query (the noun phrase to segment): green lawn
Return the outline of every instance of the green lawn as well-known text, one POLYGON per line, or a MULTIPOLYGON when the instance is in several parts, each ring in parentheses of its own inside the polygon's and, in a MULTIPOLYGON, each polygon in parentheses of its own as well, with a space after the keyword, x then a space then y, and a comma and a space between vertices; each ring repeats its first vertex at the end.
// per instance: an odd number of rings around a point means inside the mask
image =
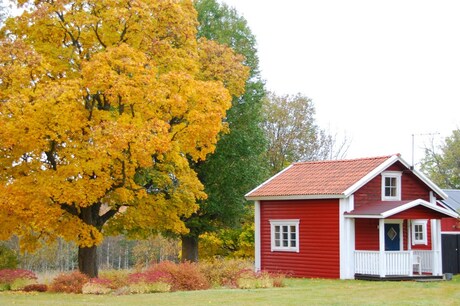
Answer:
POLYGON ((170 306, 191 305, 326 305, 460 305, 460 276, 456 276, 453 281, 425 282, 385 282, 351 281, 313 279, 291 279, 286 281, 286 287, 280 288, 248 290, 234 289, 215 289, 203 291, 196 291, 152 294, 126 295, 117 296, 113 295, 85 295, 38 293, 0 292, 0 305, 145 305, 166 305, 170 306))

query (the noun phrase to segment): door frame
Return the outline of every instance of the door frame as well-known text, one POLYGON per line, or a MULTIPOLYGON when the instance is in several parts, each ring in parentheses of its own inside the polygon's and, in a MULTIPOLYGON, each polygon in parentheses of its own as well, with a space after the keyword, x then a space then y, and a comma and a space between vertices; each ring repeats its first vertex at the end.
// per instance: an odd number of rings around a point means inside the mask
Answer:
MULTIPOLYGON (((384 224, 395 224, 399 225, 399 229, 400 241, 399 251, 403 251, 404 250, 403 246, 404 240, 403 226, 404 220, 400 219, 385 219, 384 222, 384 224)), ((384 240, 384 244, 385 246, 385 242, 384 240)), ((386 236, 386 233, 385 234, 386 236)))

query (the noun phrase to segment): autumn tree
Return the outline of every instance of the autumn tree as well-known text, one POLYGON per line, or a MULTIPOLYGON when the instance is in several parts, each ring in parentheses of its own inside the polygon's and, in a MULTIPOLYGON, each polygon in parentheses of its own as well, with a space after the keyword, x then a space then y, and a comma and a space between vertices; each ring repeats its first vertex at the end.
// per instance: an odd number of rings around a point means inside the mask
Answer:
POLYGON ((331 135, 317 125, 315 117, 315 108, 312 100, 301 94, 280 96, 270 92, 264 100, 263 109, 264 116, 263 127, 269 143, 267 154, 267 159, 270 165, 271 174, 275 174, 293 162, 313 160, 335 159, 344 155, 348 149, 349 143, 346 137, 343 141, 338 141, 336 136, 331 135))
POLYGON ((54 241, 58 236, 79 245, 78 257, 79 269, 90 276, 97 276, 96 246, 102 241, 104 226, 110 224, 113 231, 136 235, 146 235, 162 230, 185 234, 187 230, 180 218, 195 213, 198 201, 206 198, 203 187, 189 161, 198 162, 214 151, 219 132, 228 127, 224 120, 233 95, 241 96, 249 70, 241 63, 243 59, 227 47, 203 38, 197 40, 197 14, 190 0, 120 1, 108 0, 62 1, 37 1, 20 16, 8 20, 0 32, 0 193, 0 239, 6 239, 15 233, 20 236, 23 249, 32 250, 42 241, 54 241))
POLYGON ((430 145, 425 147, 425 156, 421 162, 421 170, 434 182, 440 187, 448 189, 460 189, 460 129, 455 129, 450 136, 446 137, 443 143, 439 147, 434 145, 433 140, 430 145))
POLYGON ((244 63, 250 68, 250 76, 245 86, 245 94, 234 98, 230 109, 225 120, 229 128, 229 132, 221 134, 215 152, 204 161, 194 162, 194 166, 209 198, 199 201, 199 210, 190 216, 184 219, 189 232, 182 236, 182 259, 193 261, 198 260, 198 246, 200 234, 230 227, 240 227, 249 207, 247 202, 244 198, 244 194, 259 184, 267 176, 266 163, 263 157, 266 147, 266 143, 263 132, 260 126, 262 99, 265 93, 264 84, 259 73, 256 40, 248 26, 246 20, 238 14, 236 10, 214 0, 199 0, 195 3, 198 13, 199 27, 198 36, 214 40, 226 45, 245 57, 244 63))

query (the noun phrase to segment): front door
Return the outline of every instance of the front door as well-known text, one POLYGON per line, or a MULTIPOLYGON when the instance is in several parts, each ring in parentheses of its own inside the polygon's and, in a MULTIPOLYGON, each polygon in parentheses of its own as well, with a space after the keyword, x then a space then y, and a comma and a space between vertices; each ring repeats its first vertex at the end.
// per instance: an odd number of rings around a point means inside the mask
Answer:
POLYGON ((385 251, 399 251, 400 249, 401 236, 400 233, 400 224, 386 223, 385 226, 385 251))

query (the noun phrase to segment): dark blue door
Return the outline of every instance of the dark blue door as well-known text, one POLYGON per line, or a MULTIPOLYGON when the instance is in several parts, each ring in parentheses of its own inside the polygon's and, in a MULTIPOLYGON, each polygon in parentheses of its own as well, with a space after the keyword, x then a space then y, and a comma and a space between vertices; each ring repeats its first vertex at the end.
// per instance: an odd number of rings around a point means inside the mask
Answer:
POLYGON ((400 230, 400 225, 398 224, 385 224, 385 250, 388 251, 399 251, 400 249, 400 243, 401 239, 400 230))

